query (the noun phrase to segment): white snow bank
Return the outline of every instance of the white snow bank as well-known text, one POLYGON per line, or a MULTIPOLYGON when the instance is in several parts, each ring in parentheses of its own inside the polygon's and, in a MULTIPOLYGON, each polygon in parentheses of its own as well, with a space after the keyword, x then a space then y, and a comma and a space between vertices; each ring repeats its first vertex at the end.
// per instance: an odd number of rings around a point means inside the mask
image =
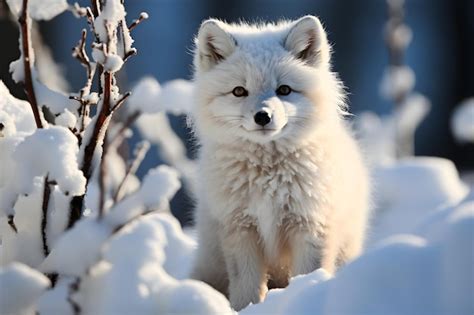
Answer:
POLYGON ((18 263, 13 263, 3 268, 0 268, 0 314, 9 315, 21 315, 34 314, 35 305, 40 295, 50 286, 50 281, 42 274, 37 271, 30 268, 25 265, 18 263))
POLYGON ((448 216, 440 219, 437 223, 443 226, 436 238, 425 238, 413 234, 399 235, 385 240, 377 246, 341 269, 333 278, 323 282, 313 280, 320 271, 296 278, 303 283, 306 282, 305 289, 301 291, 290 286, 282 292, 273 293, 270 291, 268 297, 262 304, 248 307, 239 314, 329 314, 402 314, 411 315, 428 314, 432 315, 459 314, 472 314, 474 310, 472 295, 474 291, 474 240, 472 236, 474 229, 474 207, 472 203, 468 208, 462 207, 452 210, 448 216), (271 298, 275 294, 292 297, 283 303, 271 298))
POLYGON ((150 214, 142 217, 125 227, 108 242, 102 251, 104 260, 93 267, 81 285, 82 290, 74 298, 81 306, 85 314, 163 314, 232 314, 229 303, 226 298, 205 284, 197 281, 189 280, 179 281, 171 277, 167 272, 166 265, 177 264, 171 268, 178 274, 184 274, 185 270, 177 270, 183 261, 173 259, 173 254, 178 249, 182 249, 181 257, 190 256, 194 241, 183 234, 176 219, 167 214, 150 214))
POLYGON ((460 142, 474 142, 474 97, 468 99, 464 101, 455 109, 453 114, 451 118, 451 128, 452 132, 456 139, 460 142))
POLYGON ((373 227, 369 232, 368 244, 372 246, 376 242, 394 234, 405 233, 410 233, 428 216, 444 208, 455 205, 465 198, 469 191, 468 187, 460 180, 459 175, 454 165, 450 160, 431 157, 420 157, 418 158, 406 158, 397 163, 374 169, 374 175, 375 203, 377 207, 374 214, 373 227))
POLYGON ((411 158, 376 169, 375 182, 378 208, 375 214, 369 249, 358 258, 344 267, 331 279, 321 270, 294 278, 286 289, 271 290, 263 303, 247 307, 239 314, 362 314, 366 315, 379 314, 424 314, 437 315, 454 314, 465 315, 474 313, 474 303, 471 296, 474 291, 474 201, 464 201, 469 189, 460 181, 457 171, 451 161, 438 158, 411 158))
MULTIPOLYGON (((66 0, 29 0, 28 7, 29 12, 31 17, 35 20, 49 20, 62 13, 68 8, 68 4, 66 0)), ((19 16, 22 6, 22 0, 6 0, 8 5, 13 14, 19 16)))

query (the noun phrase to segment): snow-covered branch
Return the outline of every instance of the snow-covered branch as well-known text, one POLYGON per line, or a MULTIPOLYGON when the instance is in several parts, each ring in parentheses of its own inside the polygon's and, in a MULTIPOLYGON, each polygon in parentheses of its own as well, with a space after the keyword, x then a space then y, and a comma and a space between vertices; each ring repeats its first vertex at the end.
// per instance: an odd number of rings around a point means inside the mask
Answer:
POLYGON ((25 90, 34 115, 36 126, 42 129, 43 125, 40 114, 33 84, 32 73, 32 63, 34 63, 34 55, 32 50, 31 35, 31 24, 32 22, 28 12, 28 0, 23 0, 21 14, 18 21, 20 25, 21 35, 21 52, 20 62, 23 62, 24 77, 20 80, 24 82, 25 90))

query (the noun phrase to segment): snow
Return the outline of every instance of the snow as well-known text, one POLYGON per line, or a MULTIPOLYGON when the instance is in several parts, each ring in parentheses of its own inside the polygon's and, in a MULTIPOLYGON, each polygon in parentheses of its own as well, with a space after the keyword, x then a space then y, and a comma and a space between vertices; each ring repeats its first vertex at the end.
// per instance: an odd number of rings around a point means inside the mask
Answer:
POLYGON ((24 81, 24 66, 23 57, 21 56, 20 58, 10 63, 9 70, 12 75, 12 78, 15 83, 19 83, 24 81))
POLYGON ((7 315, 21 315, 34 314, 34 307, 41 294, 49 287, 50 283, 46 277, 37 271, 19 263, 12 263, 4 268, 0 268, 0 313, 7 315), (8 289, 8 294, 4 291, 8 289))
POLYGON ((14 221, 18 231, 17 233, 8 225, 6 216, 0 217, 0 238, 2 241, 2 245, 0 248, 0 266, 9 264, 15 261, 21 262, 35 268, 41 263, 44 258, 41 237, 40 223, 42 215, 41 204, 42 206, 43 179, 39 177, 33 178, 33 190, 27 195, 20 195, 16 201, 14 206, 15 210, 15 219, 14 221))
POLYGON ((58 184, 59 188, 66 194, 73 196, 83 194, 85 190, 86 179, 78 167, 77 158, 78 150, 77 139, 67 128, 56 126, 52 126, 47 129, 38 129, 32 134, 26 137, 18 146, 13 156, 19 166, 17 167, 16 171, 18 191, 28 193, 31 189, 31 185, 33 177, 38 176, 49 176, 49 180, 55 180, 58 184))
POLYGON ((406 94, 414 88, 415 82, 415 75, 412 69, 406 66, 389 66, 385 71, 382 80, 380 88, 381 95, 388 99, 395 99, 400 96, 406 94))
MULTIPOLYGON (((75 300, 81 304, 85 314, 146 314, 150 313, 175 314, 232 314, 229 303, 222 295, 203 283, 191 280, 180 281, 171 277, 163 266, 170 253, 166 248, 180 248, 184 250, 193 241, 187 238, 182 232, 177 221, 168 214, 152 214, 141 217, 114 235, 103 249, 103 260, 92 268, 88 276, 84 280, 80 286, 85 289, 75 296, 75 300), (169 232, 177 237, 169 237, 169 232)), ((189 257, 192 253, 190 247, 186 252, 181 253, 189 257)), ((174 265, 175 270, 180 265, 174 265)))
POLYGON ((457 141, 462 142, 474 142, 474 97, 472 97, 463 101, 454 111, 451 118, 451 130, 457 141))
POLYGON ((474 226, 474 206, 469 209, 460 208, 452 210, 449 216, 439 220, 443 227, 438 238, 432 239, 413 234, 398 235, 385 240, 343 268, 333 278, 313 280, 321 270, 295 278, 305 284, 305 290, 298 291, 291 286, 276 293, 270 291, 266 300, 261 304, 247 307, 241 314, 361 314, 369 315, 374 314, 472 314, 474 310, 472 295, 474 287, 474 262, 472 233, 474 226), (286 300, 283 304, 280 299, 271 298, 275 295, 285 296, 286 300))
POLYGON ((0 79, 0 111, 4 116, 0 117, 0 123, 5 123, 6 120, 9 120, 15 127, 12 133, 19 132, 30 133, 35 130, 35 124, 33 115, 31 111, 31 108, 28 102, 18 99, 12 96, 3 82, 0 79))
POLYGON ((151 209, 157 209, 164 210, 168 209, 168 203, 171 198, 178 190, 181 186, 178 172, 172 168, 165 165, 162 165, 149 171, 143 180, 142 184, 138 191, 126 197, 114 206, 105 218, 105 222, 113 228, 123 225, 138 215, 151 209))
POLYGON ((157 80, 151 77, 147 77, 140 80, 135 86, 132 90, 132 94, 129 98, 127 102, 127 110, 131 113, 138 111, 142 113, 154 113, 162 110, 158 105, 157 100, 159 95, 161 91, 161 87, 157 80))
MULTIPOLYGON (((105 4, 99 16, 95 19, 94 23, 94 27, 95 31, 99 38, 102 43, 107 43, 108 39, 108 34, 107 30, 105 26, 106 22, 109 26, 110 30, 113 30, 117 28, 119 22, 125 18, 126 13, 124 8, 120 0, 108 0, 105 4)), ((115 50, 110 52, 115 53, 115 50)))
MULTIPOLYGON (((28 7, 29 13, 32 19, 37 20, 50 20, 63 12, 68 8, 68 4, 66 0, 29 0, 28 7)), ((7 3, 11 11, 17 16, 19 16, 22 5, 23 0, 7 0, 7 3)))
POLYGON ((162 87, 153 77, 146 77, 138 82, 132 90, 132 95, 128 101, 127 109, 132 113, 136 111, 152 114, 163 111, 176 115, 191 113, 191 107, 193 103, 193 86, 192 82, 186 80, 178 79, 167 82, 162 87))
POLYGON ((170 199, 178 191, 181 186, 179 179, 179 174, 172 168, 165 165, 162 165, 158 167, 149 171, 143 180, 142 185, 140 189, 140 193, 145 206, 152 205, 158 202, 163 198, 170 199))
POLYGON ((63 234, 58 240, 51 252, 46 258, 39 268, 42 271, 47 273, 58 272, 65 275, 74 276, 81 276, 88 270, 90 266, 100 258, 100 253, 103 242, 109 237, 111 231, 102 225, 100 225, 98 221, 93 218, 87 218, 80 221, 72 228, 63 234))
POLYGON ((67 109, 65 109, 60 115, 56 117, 55 121, 56 125, 61 126, 67 128, 72 128, 76 125, 77 119, 77 117, 71 112, 67 109))
POLYGON ((70 285, 74 282, 73 278, 62 276, 58 280, 54 288, 45 292, 40 298, 38 302, 38 310, 39 314, 70 315, 74 315, 71 305, 68 301, 68 297, 70 289, 70 285))
POLYGON ((416 92, 409 93, 402 103, 396 107, 392 114, 381 117, 371 112, 363 112, 357 115, 354 126, 358 137, 370 165, 383 165, 394 162, 397 158, 397 154, 404 156, 410 156, 414 154, 414 138, 416 129, 428 114, 431 107, 431 104, 427 98, 416 92), (397 147, 402 150, 397 151, 397 147))
POLYGON ((105 70, 109 72, 116 72, 120 70, 124 62, 123 63, 122 57, 119 56, 114 54, 108 54, 105 59, 105 63, 103 65, 105 70))
POLYGON ((39 80, 38 73, 36 69, 32 69, 33 85, 37 101, 39 107, 45 106, 55 115, 60 114, 66 109, 73 113, 77 112, 80 105, 80 103, 74 100, 70 99, 68 95, 61 91, 57 91, 50 88, 44 84, 39 80))
POLYGON ((391 44, 396 48, 400 50, 403 50, 407 48, 411 41, 413 36, 411 28, 404 24, 401 24, 392 30, 392 33, 390 34, 391 38, 391 44))
MULTIPOLYGON (((187 157, 186 147, 171 127, 167 114, 184 115, 191 113, 194 84, 186 80, 175 80, 161 84, 152 77, 144 78, 134 88, 126 106, 128 114, 142 113, 135 123, 142 136, 158 146, 159 154, 170 166, 163 165, 149 171, 142 181, 132 174, 124 185, 123 196, 114 203, 112 198, 126 173, 126 163, 120 153, 120 141, 109 142, 106 164, 105 193, 106 205, 102 216, 98 215, 98 163, 102 148, 99 142, 93 160, 94 172, 87 187, 85 216, 67 231, 71 197, 86 193, 85 180, 79 166, 97 118, 92 118, 83 135, 82 147, 78 148, 77 138, 70 130, 78 124, 76 114, 79 103, 68 98, 61 88, 52 89, 51 73, 45 71, 40 81, 38 71, 32 67, 32 78, 39 106, 47 106, 55 116, 55 125, 44 122, 45 129, 36 129, 30 105, 12 96, 0 80, 0 292, 0 314, 74 314, 72 303, 77 304, 83 314, 234 314, 226 298, 205 283, 189 279, 197 244, 194 233, 182 230, 180 224, 169 212, 169 203, 184 181, 194 190, 200 181, 196 176, 197 163, 187 157), (46 175, 51 192, 46 217, 42 208, 46 175), (49 280, 39 272, 59 274, 57 285, 51 289, 49 280)), ((294 277, 287 288, 270 290, 263 303, 248 306, 240 314, 440 314, 473 314, 474 270, 474 192, 461 181, 453 163, 445 159, 425 157, 399 159, 396 155, 400 134, 410 142, 417 127, 429 111, 430 103, 424 96, 412 92, 416 77, 410 68, 403 66, 387 68, 381 87, 382 94, 391 99, 402 97, 402 101, 391 116, 382 117, 365 112, 356 123, 363 145, 374 167, 374 212, 365 252, 332 276, 322 269, 294 277)), ((91 56, 109 72, 121 70, 124 56, 135 48, 125 20, 126 13, 120 0, 108 0, 93 24, 101 43, 94 44, 91 56)), ((452 120, 453 133, 459 141, 474 141, 472 97, 455 110, 452 120)), ((53 18, 68 6, 64 0, 30 0, 31 17, 36 20, 53 18)), ((411 29, 404 25, 390 31, 391 41, 400 49, 406 48, 412 37, 411 29)), ((9 66, 16 82, 24 80, 23 56, 9 66)), ((102 101, 97 93, 86 91, 85 100, 100 109, 102 101)), ((9 5, 17 14, 21 6, 21 0, 7 0, 9 5)), ((111 91, 113 102, 120 97, 118 86, 114 84, 111 91)), ((112 122, 108 134, 114 134, 121 126, 112 122)), ((40 61, 39 54, 36 62, 48 66, 48 61, 40 61)), ((30 58, 33 65, 36 56, 31 50, 30 58)), ((140 19, 148 18, 147 13, 140 13, 140 19)))
POLYGON ((407 97, 404 101, 396 111, 396 115, 398 116, 397 123, 399 132, 413 134, 415 130, 423 120, 428 114, 431 107, 431 103, 426 97, 421 94, 414 92, 407 96, 407 97))
POLYGON ((92 50, 92 56, 95 61, 96 62, 103 65, 104 69, 109 72, 116 72, 120 70, 124 62, 123 61, 122 57, 121 57, 116 54, 112 53, 105 53, 102 49, 95 46, 94 46, 92 50))

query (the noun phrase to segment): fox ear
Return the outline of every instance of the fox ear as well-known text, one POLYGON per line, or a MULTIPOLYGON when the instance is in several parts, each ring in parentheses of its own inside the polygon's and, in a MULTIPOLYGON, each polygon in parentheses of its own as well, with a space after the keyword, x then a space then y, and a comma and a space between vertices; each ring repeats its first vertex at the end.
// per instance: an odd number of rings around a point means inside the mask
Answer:
POLYGON ((318 18, 309 15, 304 17, 303 17, 293 23, 284 42, 284 47, 289 51, 297 58, 312 66, 327 65, 329 64, 330 56, 330 47, 327 41, 326 34, 318 18))
POLYGON ((214 66, 232 54, 236 47, 236 42, 232 36, 226 32, 223 28, 224 23, 218 20, 210 19, 202 23, 196 39, 195 65, 197 69, 205 71, 209 70, 214 66))

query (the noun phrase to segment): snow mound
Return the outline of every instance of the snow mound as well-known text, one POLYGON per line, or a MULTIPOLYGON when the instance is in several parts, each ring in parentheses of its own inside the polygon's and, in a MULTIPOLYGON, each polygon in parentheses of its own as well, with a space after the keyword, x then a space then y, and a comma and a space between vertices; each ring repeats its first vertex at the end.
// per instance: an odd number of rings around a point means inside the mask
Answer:
POLYGON ((421 157, 417 158, 406 158, 397 163, 377 168, 374 172, 374 182, 377 207, 374 214, 373 227, 369 233, 369 246, 373 245, 379 240, 395 234, 412 232, 426 217, 444 208, 456 205, 466 197, 469 191, 468 187, 459 179, 459 175, 454 165, 450 160, 431 157, 421 157))
POLYGON ((439 218, 442 227, 437 238, 432 239, 413 234, 398 235, 385 240, 340 270, 334 278, 327 279, 318 277, 319 271, 295 278, 306 288, 300 291, 292 286, 274 293, 270 291, 265 301, 261 304, 248 307, 239 314, 362 314, 366 315, 377 314, 432 314, 472 314, 474 310, 472 295, 474 288, 474 240, 471 235, 474 230, 474 205, 467 208, 461 206, 451 211, 447 217, 439 218), (286 298, 285 304, 273 297, 275 294, 286 298))
POLYGON ((178 281, 169 274, 167 268, 173 269, 172 273, 184 275, 188 270, 178 270, 184 257, 190 258, 195 242, 184 234, 175 218, 167 214, 158 213, 143 216, 125 227, 110 239, 102 251, 103 260, 94 266, 81 284, 82 290, 75 296, 75 300, 79 303, 86 314, 149 314, 153 313, 170 314, 232 314, 229 303, 225 297, 205 284, 197 281, 189 280, 178 281), (178 260, 173 255, 178 249, 182 251, 178 260))
POLYGON ((23 264, 17 263, 12 263, 4 268, 0 268, 0 314, 13 315, 33 314, 35 305, 40 296, 50 285, 50 281, 42 274, 37 271, 30 268, 23 264))

